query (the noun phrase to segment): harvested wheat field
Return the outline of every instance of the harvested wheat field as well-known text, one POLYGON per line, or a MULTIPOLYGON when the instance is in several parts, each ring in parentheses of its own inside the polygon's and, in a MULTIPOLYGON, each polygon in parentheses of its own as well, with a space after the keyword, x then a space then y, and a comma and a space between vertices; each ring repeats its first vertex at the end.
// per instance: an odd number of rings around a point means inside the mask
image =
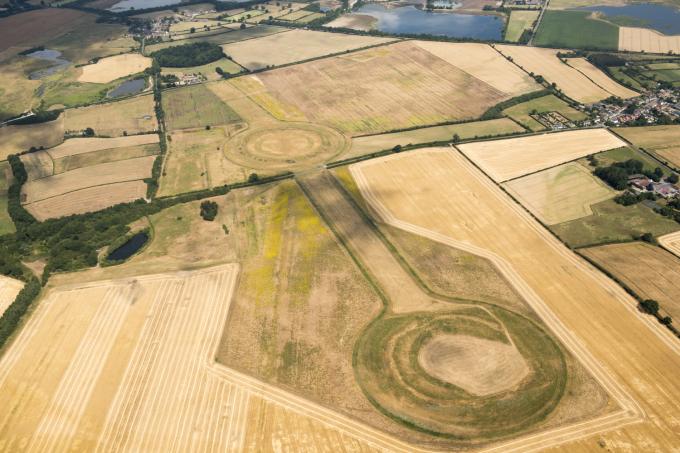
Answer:
POLYGON ((248 407, 248 393, 220 377, 213 361, 214 351, 226 319, 238 269, 236 265, 225 265, 203 270, 111 280, 50 289, 27 324, 0 361, 0 390, 5 410, 0 436, 4 450, 31 449, 50 451, 71 449, 119 451, 167 451, 174 448, 184 451, 241 450, 248 407), (39 357, 52 357, 60 360, 42 361, 39 357))
POLYGON ((126 203, 145 198, 147 193, 147 184, 142 180, 137 180, 126 182, 114 183, 80 189, 67 193, 31 203, 24 206, 36 219, 40 221, 72 215, 98 211, 120 203, 126 203))
POLYGON ((82 73, 78 78, 78 82, 99 83, 107 83, 123 77, 141 72, 150 67, 153 59, 134 53, 128 53, 100 59, 96 64, 87 65, 82 67, 82 73))
POLYGON ((323 25, 324 27, 335 28, 344 28, 362 31, 368 31, 372 30, 377 22, 377 19, 372 16, 361 14, 352 13, 348 14, 344 14, 330 22, 323 25))
POLYGON ((578 70, 596 84, 615 96, 625 99, 635 97, 640 94, 619 84, 584 58, 570 58, 566 60, 570 66, 578 70))
POLYGON ((59 119, 49 122, 36 124, 9 126, 0 127, 0 160, 5 160, 9 154, 14 154, 27 151, 32 147, 38 148, 43 147, 48 148, 60 144, 64 138, 64 115, 60 115, 59 119))
POLYGON ((260 69, 271 66, 277 66, 343 52, 356 49, 394 41, 394 38, 383 38, 333 33, 305 30, 293 30, 288 32, 223 45, 224 52, 240 64, 250 70, 260 69))
POLYGON ((292 121, 307 121, 329 125, 349 134, 367 134, 479 116, 490 107, 508 98, 507 94, 432 55, 410 41, 386 46, 382 46, 337 57, 320 60, 233 79, 231 83, 266 109, 279 120, 292 121))
POLYGON ((567 249, 462 156, 451 149, 437 148, 401 154, 352 165, 351 170, 367 200, 384 222, 488 258, 494 263, 565 345, 597 379, 617 402, 621 410, 583 423, 572 424, 507 444, 498 451, 525 451, 561 445, 560 451, 590 451, 600 448, 597 444, 634 451, 670 451, 680 447, 677 435, 680 383, 675 377, 680 370, 679 346, 676 339, 653 319, 637 310, 637 302, 615 284, 567 249))
POLYGON ((674 319, 680 319, 680 259, 668 251, 660 247, 640 242, 612 244, 589 248, 580 249, 579 252, 597 263, 634 291, 644 299, 652 299, 659 302, 662 315, 668 314, 674 319))
POLYGON ((159 126, 155 117, 153 95, 142 95, 133 98, 112 102, 65 110, 64 127, 66 132, 78 133, 89 127, 93 129, 96 135, 102 137, 119 137, 126 134, 130 135, 156 131, 159 126))
POLYGON ((551 225, 580 218, 594 214, 590 206, 613 197, 617 194, 597 178, 592 175, 588 169, 577 163, 569 163, 506 182, 503 186, 524 206, 533 214, 544 223, 551 225))
POLYGON ((472 43, 450 43, 431 41, 416 41, 418 46, 438 57, 512 97, 522 94, 542 89, 530 76, 509 61, 489 45, 472 43))
POLYGON ((654 53, 661 53, 665 54, 669 52, 680 53, 680 35, 664 35, 654 30, 646 28, 624 27, 619 27, 619 37, 618 50, 623 51, 654 53))
POLYGON ((14 301, 17 295, 21 290, 25 284, 23 282, 15 279, 4 276, 0 276, 0 317, 4 312, 14 301))
POLYGON ((70 156, 110 149, 159 143, 159 136, 156 134, 142 134, 138 135, 110 138, 98 138, 94 137, 74 138, 66 140, 62 144, 48 150, 47 151, 50 155, 55 160, 70 156))
POLYGON ((614 129, 615 132, 638 147, 644 148, 647 151, 657 155, 659 159, 666 162, 675 168, 680 170, 680 126, 668 125, 660 126, 637 127, 625 128, 618 128, 614 129))
POLYGON ((100 164, 74 170, 45 178, 27 182, 22 188, 22 201, 27 204, 42 200, 89 187, 128 181, 141 180, 151 175, 151 167, 155 159, 154 155, 139 158, 100 164))
POLYGON ((54 163, 49 154, 46 151, 42 150, 21 155, 20 159, 24 165, 29 181, 46 177, 54 174, 54 163))
MULTIPOLYGON (((564 94, 581 103, 591 103, 599 101, 614 95, 587 78, 584 74, 566 64, 562 63, 556 55, 559 50, 543 48, 521 46, 499 45, 495 47, 504 54, 513 58, 514 63, 526 71, 541 75, 550 83, 556 83, 558 89, 562 90, 564 94)), ((620 86, 617 91, 625 89, 620 86)))
POLYGON ((500 118, 491 120, 421 128, 407 131, 384 134, 355 137, 351 141, 351 147, 349 151, 341 156, 342 160, 375 152, 393 149, 396 146, 406 146, 410 144, 430 143, 435 142, 452 141, 455 133, 462 139, 499 135, 507 135, 525 132, 523 128, 514 121, 507 118, 500 118))
POLYGON ((670 252, 674 254, 680 258, 680 232, 671 233, 660 237, 658 239, 659 244, 670 252))
POLYGON ((477 142, 459 145, 460 150, 488 175, 498 183, 532 173, 595 153, 625 146, 625 142, 609 132, 605 129, 585 129, 498 140, 477 142))

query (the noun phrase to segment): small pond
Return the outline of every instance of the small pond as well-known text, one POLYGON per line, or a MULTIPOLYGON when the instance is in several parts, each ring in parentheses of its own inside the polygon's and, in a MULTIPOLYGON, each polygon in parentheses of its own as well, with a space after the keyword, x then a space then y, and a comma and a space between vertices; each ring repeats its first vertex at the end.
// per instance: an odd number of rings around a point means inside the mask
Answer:
POLYGON ((680 9, 675 7, 656 4, 632 4, 623 6, 598 6, 579 8, 583 10, 600 12, 620 25, 636 26, 640 26, 653 29, 668 35, 680 34, 680 9))
POLYGON ((71 62, 65 59, 61 58, 61 52, 55 50, 45 49, 43 50, 39 50, 26 55, 27 57, 47 61, 54 63, 52 66, 32 72, 29 76, 29 80, 38 80, 53 74, 65 68, 71 64, 71 62))
POLYGON ((107 256, 107 261, 119 261, 128 259, 138 251, 145 245, 149 238, 148 234, 144 231, 136 234, 121 246, 116 249, 107 256))
POLYGON ((142 91, 146 88, 146 80, 142 78, 143 79, 135 79, 126 81, 122 83, 107 94, 107 98, 116 98, 130 95, 138 93, 142 91))
POLYGON ((374 16, 378 21, 376 25, 378 30, 394 34, 426 34, 459 38, 469 38, 481 40, 501 40, 504 26, 504 22, 500 17, 493 15, 474 15, 468 14, 429 12, 418 9, 413 6, 408 6, 396 8, 390 8, 377 4, 367 4, 358 9, 356 13, 374 16))

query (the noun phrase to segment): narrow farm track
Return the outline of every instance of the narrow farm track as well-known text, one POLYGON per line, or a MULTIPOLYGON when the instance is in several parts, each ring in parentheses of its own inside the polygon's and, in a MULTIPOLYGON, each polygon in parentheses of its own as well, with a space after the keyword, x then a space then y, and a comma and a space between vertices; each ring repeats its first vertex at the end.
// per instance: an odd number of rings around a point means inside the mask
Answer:
POLYGON ((623 410, 599 419, 531 436, 496 447, 498 451, 528 451, 565 444, 564 450, 595 448, 598 437, 610 446, 637 451, 670 451, 679 448, 680 413, 678 400, 680 385, 675 378, 680 368, 679 343, 650 317, 638 313, 635 301, 616 284, 569 251, 457 151, 442 148, 425 150, 361 163, 350 168, 367 200, 385 222, 398 227, 491 259, 529 302, 563 342, 582 362, 610 393, 623 410))

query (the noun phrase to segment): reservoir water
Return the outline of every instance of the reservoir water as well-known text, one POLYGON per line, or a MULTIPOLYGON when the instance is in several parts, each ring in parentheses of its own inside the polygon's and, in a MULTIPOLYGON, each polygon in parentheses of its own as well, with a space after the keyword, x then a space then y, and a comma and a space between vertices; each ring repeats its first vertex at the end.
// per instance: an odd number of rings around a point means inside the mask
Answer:
POLYGON ((390 8, 377 4, 367 4, 358 9, 357 13, 373 16, 377 19, 377 29, 384 32, 395 34, 425 34, 458 38, 468 38, 482 40, 501 40, 504 24, 503 20, 499 17, 494 15, 477 15, 467 14, 430 12, 418 9, 413 6, 390 8))
POLYGON ((667 35, 671 35, 680 34, 680 8, 670 6, 655 4, 632 4, 623 6, 598 6, 579 8, 581 10, 596 11, 601 13, 610 18, 620 18, 615 22, 623 25, 640 26, 653 29, 667 35), (625 18, 635 19, 628 24, 625 18))
POLYGON ((53 65, 47 68, 38 70, 29 74, 29 80, 38 80, 53 74, 65 68, 71 64, 71 62, 65 59, 61 58, 61 52, 55 50, 45 49, 43 50, 39 50, 26 55, 28 57, 48 61, 54 63, 53 65))
POLYGON ((107 95, 108 98, 116 98, 130 95, 138 93, 144 90, 146 86, 146 80, 142 78, 143 79, 137 79, 129 80, 124 82, 114 89, 110 91, 107 95))

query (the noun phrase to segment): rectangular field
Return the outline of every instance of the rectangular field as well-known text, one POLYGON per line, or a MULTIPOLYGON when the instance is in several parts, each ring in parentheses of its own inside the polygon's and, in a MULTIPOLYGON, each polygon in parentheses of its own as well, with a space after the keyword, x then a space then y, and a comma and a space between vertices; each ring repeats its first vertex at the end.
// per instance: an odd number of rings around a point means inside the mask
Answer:
POLYGON ((674 125, 666 125, 662 126, 635 127, 629 128, 617 128, 615 131, 633 144, 657 155, 661 161, 666 161, 670 165, 676 169, 680 169, 680 126, 674 125))
POLYGON ((507 182, 503 186, 531 212, 544 223, 550 225, 580 218, 592 214, 591 205, 614 197, 616 193, 591 174, 587 169, 577 163, 570 163, 536 173, 507 182))
POLYGON ((505 55, 512 57, 515 63, 529 72, 543 76, 549 83, 554 83, 569 97, 581 103, 593 103, 612 96, 612 94, 591 81, 580 72, 566 64, 562 63, 556 55, 559 50, 551 49, 521 46, 499 45, 495 47, 505 55))
POLYGON ((429 143, 443 141, 451 141, 456 133, 462 139, 488 136, 501 135, 524 132, 523 128, 513 121, 506 118, 498 119, 422 128, 408 131, 358 137, 353 138, 350 150, 339 158, 346 159, 380 151, 391 149, 398 145, 402 147, 411 144, 429 143))
POLYGON ((140 180, 150 177, 154 156, 138 158, 101 164, 74 170, 45 178, 30 181, 23 185, 22 190, 23 202, 27 204, 91 187, 129 181, 140 180))
POLYGON ((431 41, 415 41, 418 46, 439 58, 480 80, 511 97, 541 89, 539 85, 527 74, 508 61, 489 45, 472 43, 450 43, 431 41))
POLYGON ((383 38, 332 33, 296 29, 285 33, 281 33, 255 39, 223 45, 224 52, 240 64, 250 70, 254 70, 272 66, 278 66, 294 62, 301 61, 387 42, 394 41, 394 38, 383 38))
POLYGON ((227 317, 238 270, 238 265, 229 264, 203 270, 111 280, 50 289, 16 340, 0 360, 0 395, 5 409, 0 441, 7 450, 18 450, 20 445, 42 451, 77 449, 117 451, 168 451, 174 448, 184 451, 233 451, 242 449, 249 393, 225 380, 215 371, 214 353, 227 317))
POLYGON ((17 295, 25 284, 21 281, 1 275, 0 276, 0 318, 5 311, 14 301, 17 295))
POLYGON ((56 160, 75 155, 110 149, 159 143, 159 136, 156 134, 143 134, 139 135, 111 138, 97 138, 93 137, 87 138, 74 138, 66 140, 60 145, 47 150, 51 157, 56 160))
POLYGON ((94 64, 87 65, 82 67, 82 73, 77 80, 81 82, 98 83, 107 83, 120 78, 141 72, 150 67, 152 62, 151 58, 145 57, 137 53, 128 53, 101 59, 94 64))
POLYGON ((515 178, 535 172, 589 155, 615 148, 623 147, 626 143, 605 129, 584 129, 524 137, 478 142, 458 145, 462 152, 467 156, 496 182, 500 182, 515 178))
POLYGON ((44 147, 48 148, 60 144, 64 138, 64 115, 62 114, 58 119, 50 122, 36 124, 9 126, 0 127, 0 160, 6 160, 9 154, 16 154, 24 151, 28 151, 31 147, 39 148, 44 147))
POLYGON ((129 135, 157 131, 158 125, 155 115, 153 96, 149 95, 143 95, 121 101, 113 102, 66 110, 65 112, 64 127, 65 131, 78 133, 89 127, 93 129, 96 135, 106 137, 119 137, 127 134, 129 135))
POLYGON ((72 215, 98 211, 120 203, 130 202, 147 197, 147 184, 141 180, 122 182, 90 187, 59 195, 23 206, 39 221, 72 215))
POLYGON ((505 34, 505 40, 513 42, 518 42, 524 31, 532 28, 534 23, 537 19, 540 11, 524 11, 512 10, 509 19, 505 34))
POLYGON ((547 129, 535 119, 530 116, 534 110, 536 113, 557 112, 572 121, 578 121, 586 119, 587 115, 573 108, 556 96, 551 94, 518 104, 503 110, 504 114, 517 121, 527 128, 533 131, 539 131, 547 129))
POLYGON ((534 38, 534 43, 541 46, 545 46, 569 48, 579 48, 616 50, 619 42, 619 31, 617 26, 606 21, 592 17, 592 11, 559 11, 547 10, 544 15, 534 38))
POLYGON ((432 55, 410 41, 352 53, 344 56, 324 59, 235 79, 230 81, 278 119, 318 122, 331 125, 350 134, 371 133, 478 117, 490 107, 507 98, 507 94, 432 55))
MULTIPOLYGON (((636 412, 636 423, 625 422, 617 428, 604 424, 597 434, 576 424, 571 426, 574 436, 566 436, 565 430, 560 430, 561 451, 589 451, 598 439, 609 445, 624 445, 633 450, 674 450, 680 445, 675 424, 680 405, 677 396, 680 392, 680 383, 675 377, 680 370, 676 339, 653 319, 637 310, 637 302, 610 280, 569 251, 461 155, 445 147, 400 154, 355 164, 350 168, 364 195, 384 222, 488 258, 494 263, 562 340, 574 335, 578 340, 569 343, 572 351, 590 370, 599 369, 600 381, 621 406, 636 412), (658 414, 653 418, 643 417, 643 411, 658 414), (625 389, 625 397, 617 389, 625 389)), ((519 443, 513 446, 519 451, 528 450, 519 443)))
POLYGON ((199 66, 183 68, 162 68, 162 74, 164 75, 173 74, 179 77, 184 74, 202 74, 208 81, 219 80, 223 77, 216 72, 216 68, 220 68, 224 73, 231 74, 236 74, 245 70, 242 67, 233 61, 227 58, 223 58, 214 62, 199 66))
POLYGON ((613 244, 590 248, 581 249, 580 252, 596 262, 633 290, 644 299, 652 299, 658 301, 663 315, 668 314, 674 319, 680 319, 680 259, 662 248, 641 242, 632 242, 634 243, 613 244))
POLYGON ((164 91, 162 98, 163 108, 166 116, 166 120, 169 130, 185 129, 221 125, 239 122, 240 118, 230 107, 223 102, 202 84, 173 89, 164 91))
POLYGON ((624 27, 620 27, 619 31, 618 50, 625 51, 655 53, 665 54, 671 52, 676 54, 680 53, 680 35, 663 35, 656 31, 646 28, 624 27))

